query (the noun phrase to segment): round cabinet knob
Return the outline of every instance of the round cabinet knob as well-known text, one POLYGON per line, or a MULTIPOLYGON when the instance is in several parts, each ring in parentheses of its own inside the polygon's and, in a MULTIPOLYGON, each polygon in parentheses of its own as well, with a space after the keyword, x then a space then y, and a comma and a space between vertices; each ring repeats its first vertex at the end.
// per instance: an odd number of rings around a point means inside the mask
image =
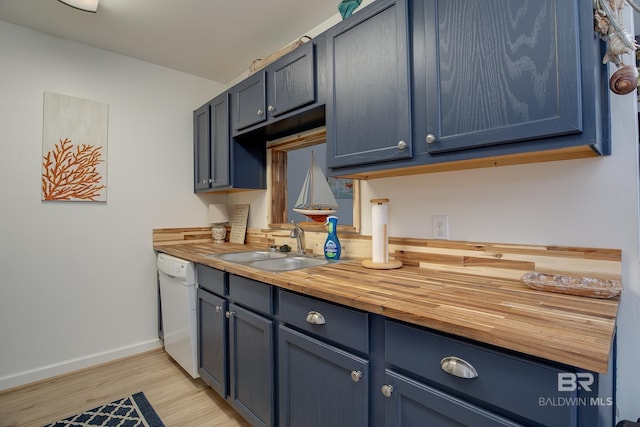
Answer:
POLYGON ((219 313, 222 309, 222 307, 221 306, 217 306, 215 307, 216 313, 219 313))
POLYGON ((393 386, 391 385, 383 385, 381 388, 382 395, 388 398, 391 397, 393 390, 393 386))
POLYGON ((405 150, 407 148, 407 144, 406 142, 401 140, 401 141, 398 142, 397 147, 400 150, 405 150))
POLYGON ((309 311, 306 317, 306 321, 311 324, 320 325, 322 325, 326 323, 326 321, 322 314, 316 311, 309 311))
POLYGON ((226 311, 225 316, 226 314, 226 318, 228 318, 228 319, 235 315, 235 312, 231 311, 226 311))
POLYGON ((359 371, 353 370, 355 371, 351 371, 351 378, 353 382, 359 382, 363 375, 361 371, 359 371))
POLYGON ((275 107, 271 105, 268 106, 268 110, 269 112, 273 112, 275 111, 275 107))
POLYGON ((264 111, 262 109, 258 109, 257 111, 257 115, 260 117, 262 117, 264 115, 264 111))
POLYGON ((215 181, 213 179, 209 179, 208 181, 209 183, 213 183, 215 181))
POLYGON ((428 144, 432 144, 433 143, 436 141, 436 137, 432 134, 428 134, 425 139, 428 144))
POLYGON ((206 184, 207 183, 207 179, 203 179, 202 182, 202 184, 206 184))

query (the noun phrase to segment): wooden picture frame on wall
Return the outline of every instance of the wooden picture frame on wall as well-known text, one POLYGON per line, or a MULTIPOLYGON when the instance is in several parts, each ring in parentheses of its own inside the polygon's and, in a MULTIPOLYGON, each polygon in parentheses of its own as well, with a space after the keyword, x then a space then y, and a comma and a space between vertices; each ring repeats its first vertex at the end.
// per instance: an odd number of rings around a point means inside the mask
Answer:
MULTIPOLYGON (((289 224, 287 202, 289 195, 287 183, 287 152, 294 150, 308 147, 326 142, 326 129, 323 127, 268 143, 267 158, 268 199, 270 203, 268 221, 271 228, 285 227, 289 224)), ((353 178, 351 188, 353 203, 352 226, 340 226, 339 229, 343 230, 347 227, 352 232, 359 233, 361 224, 360 189, 360 181, 353 178)))

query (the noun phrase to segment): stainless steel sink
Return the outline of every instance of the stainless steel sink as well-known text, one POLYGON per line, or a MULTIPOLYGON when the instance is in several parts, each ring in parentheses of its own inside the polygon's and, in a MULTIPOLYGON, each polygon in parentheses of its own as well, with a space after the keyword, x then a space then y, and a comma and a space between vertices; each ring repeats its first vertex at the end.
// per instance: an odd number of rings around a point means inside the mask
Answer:
POLYGON ((242 263, 246 263, 255 261, 276 259, 288 257, 285 253, 274 252, 264 251, 249 251, 247 252, 241 252, 221 254, 214 255, 214 257, 223 260, 233 262, 242 263))
POLYGON ((203 254, 205 256, 248 266, 271 272, 278 272, 289 271, 316 266, 325 265, 331 263, 325 258, 277 252, 263 251, 246 251, 242 252, 219 254, 203 254))
POLYGON ((328 264, 330 262, 323 258, 319 258, 303 256, 289 256, 282 258, 272 259, 252 262, 247 265, 264 270, 276 272, 281 271, 289 271, 304 268, 328 264))

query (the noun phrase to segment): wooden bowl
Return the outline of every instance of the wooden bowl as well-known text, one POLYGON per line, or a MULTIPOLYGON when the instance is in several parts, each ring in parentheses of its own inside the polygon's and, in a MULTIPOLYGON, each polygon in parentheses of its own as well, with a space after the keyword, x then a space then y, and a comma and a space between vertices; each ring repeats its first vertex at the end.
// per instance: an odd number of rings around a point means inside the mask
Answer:
POLYGON ((540 272, 527 272, 520 278, 526 285, 537 290, 589 297, 598 298, 613 298, 619 296, 623 287, 621 282, 617 280, 613 280, 584 277, 539 273, 540 272))

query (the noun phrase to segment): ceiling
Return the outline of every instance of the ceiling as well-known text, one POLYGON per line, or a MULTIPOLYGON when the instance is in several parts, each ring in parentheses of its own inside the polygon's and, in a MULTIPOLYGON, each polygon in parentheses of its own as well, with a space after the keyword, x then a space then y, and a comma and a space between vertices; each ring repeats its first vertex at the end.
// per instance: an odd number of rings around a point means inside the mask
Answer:
POLYGON ((267 56, 300 37, 330 18, 339 20, 337 5, 339 0, 112 0, 100 0, 97 13, 84 12, 67 6, 56 0, 0 0, 0 19, 12 23, 55 36, 79 42, 226 84, 230 83, 247 70, 253 60, 267 56))

